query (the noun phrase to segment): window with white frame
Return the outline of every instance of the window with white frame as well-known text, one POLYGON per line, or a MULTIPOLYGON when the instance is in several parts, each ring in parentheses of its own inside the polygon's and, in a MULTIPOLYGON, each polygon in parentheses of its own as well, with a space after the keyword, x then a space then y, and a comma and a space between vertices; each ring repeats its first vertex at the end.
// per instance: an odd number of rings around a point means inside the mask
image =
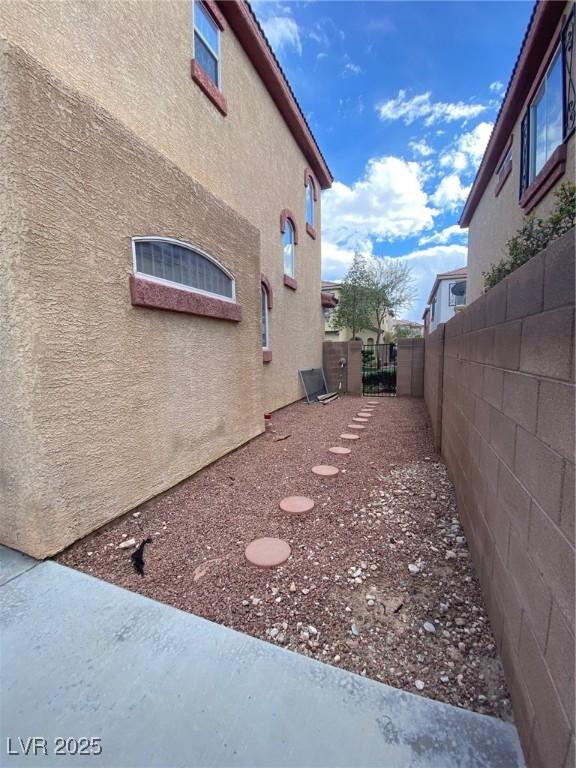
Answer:
POLYGON ((295 242, 294 227, 290 219, 286 219, 283 237, 284 274, 290 277, 294 278, 295 242))
POLYGON ((263 350, 269 350, 269 309, 268 302, 269 304, 268 294, 266 289, 262 284, 261 289, 261 307, 262 329, 262 346, 263 350))
POLYGON ((217 87, 220 87, 220 31, 201 0, 194 0, 193 6, 194 10, 194 58, 207 75, 217 87))
POLYGON ((235 283, 232 275, 211 257, 188 244, 176 240, 154 237, 133 239, 134 266, 135 274, 192 291, 209 295, 222 299, 235 300, 235 283))
POLYGON ((563 142, 563 99, 562 58, 560 49, 558 49, 538 91, 530 106, 529 128, 530 138, 529 176, 530 182, 537 175, 553 152, 563 142))
POLYGON ((466 304, 466 281, 459 281, 449 283, 449 306, 460 306, 466 304))
POLYGON ((308 178, 306 189, 306 221, 309 226, 313 228, 314 226, 315 207, 314 192, 314 187, 311 179, 308 178))

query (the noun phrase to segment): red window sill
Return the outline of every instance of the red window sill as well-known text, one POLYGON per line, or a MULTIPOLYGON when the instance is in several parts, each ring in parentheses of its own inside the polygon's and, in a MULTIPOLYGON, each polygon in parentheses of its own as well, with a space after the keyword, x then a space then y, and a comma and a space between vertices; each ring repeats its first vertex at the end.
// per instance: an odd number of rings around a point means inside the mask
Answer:
POLYGON ((192 79, 200 88, 204 93, 223 115, 227 116, 227 101, 221 92, 198 63, 193 58, 191 61, 191 73, 192 79))
POLYGON ((512 162, 511 159, 501 171, 499 175, 499 179, 495 189, 495 197, 499 197, 498 196, 511 172, 512 168, 512 162))
POLYGON ((527 189, 525 191, 520 199, 519 205, 527 215, 536 206, 564 174, 566 163, 566 144, 561 144, 553 153, 527 189))
POLYGON ((317 236, 316 229, 310 225, 311 224, 306 223, 306 231, 309 236, 313 239, 315 240, 317 236))
POLYGON ((132 305, 204 316, 229 321, 240 322, 242 313, 241 306, 236 303, 226 301, 155 282, 135 275, 130 275, 130 292, 132 305))
POLYGON ((284 285, 289 288, 293 290, 297 290, 297 281, 293 278, 285 274, 284 273, 283 279, 284 285))
POLYGON ((272 351, 268 350, 263 350, 262 353, 263 357, 263 361, 264 363, 268 363, 272 361, 272 351))

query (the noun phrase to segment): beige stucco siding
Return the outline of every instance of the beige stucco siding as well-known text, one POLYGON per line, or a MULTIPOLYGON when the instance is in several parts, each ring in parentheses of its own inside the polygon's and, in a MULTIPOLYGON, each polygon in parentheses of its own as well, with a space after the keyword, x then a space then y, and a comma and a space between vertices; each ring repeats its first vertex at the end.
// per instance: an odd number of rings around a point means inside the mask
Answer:
MULTIPOLYGON (((305 232, 304 168, 309 165, 262 82, 232 31, 228 28, 221 34, 222 90, 228 102, 228 114, 224 118, 191 79, 192 5, 190 0, 119 2, 53 2, 49 0, 5 0, 0 6, 0 36, 20 45, 61 80, 96 101, 145 141, 245 217, 260 231, 262 270, 272 282, 275 304, 269 320, 273 361, 264 368, 264 408, 271 411, 303 395, 296 369, 320 364, 323 323, 320 301, 320 239, 313 240, 305 232), (296 215, 300 238, 296 256, 297 291, 293 294, 282 282, 283 271, 279 213, 287 207, 296 215)), ((317 226, 320 220, 320 203, 318 199, 317 226)))
MULTIPOLYGON (((520 153, 521 143, 520 131, 521 121, 526 108, 526 104, 513 130, 512 157, 512 169, 498 196, 494 196, 498 181, 497 174, 493 175, 472 217, 469 228, 467 302, 471 303, 483 293, 484 287, 483 273, 493 264, 506 257, 506 243, 522 225, 524 218, 524 213, 519 204, 520 153)), ((575 181, 575 134, 567 142, 567 151, 566 172, 557 185, 567 180, 575 181)), ((544 217, 549 214, 555 202, 554 190, 550 190, 531 212, 536 215, 544 217)))
POLYGON ((42 558, 176 483, 263 430, 262 363, 260 340, 260 237, 256 228, 107 114, 55 80, 19 49, 1 46, 0 152, 8 161, 0 194, 1 229, 4 248, 0 303, 3 309, 1 347, 3 396, 0 402, 0 425, 6 430, 0 474, 1 542, 42 558), (132 270, 131 236, 148 234, 168 236, 192 243, 215 257, 235 275, 237 298, 243 313, 241 323, 131 306, 128 281, 132 270))

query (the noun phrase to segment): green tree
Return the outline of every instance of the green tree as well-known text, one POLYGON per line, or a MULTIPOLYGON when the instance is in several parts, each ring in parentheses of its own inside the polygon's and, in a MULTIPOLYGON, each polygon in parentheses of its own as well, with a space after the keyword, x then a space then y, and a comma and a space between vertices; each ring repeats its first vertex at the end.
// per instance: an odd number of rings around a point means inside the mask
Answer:
POLYGON ((377 333, 376 344, 379 344, 383 333, 387 318, 396 316, 402 311, 410 307, 416 298, 416 290, 410 267, 406 264, 394 259, 375 259, 369 267, 371 276, 370 300, 372 307, 372 324, 375 328, 377 333))
POLYGON ((342 284, 338 303, 332 315, 331 324, 334 329, 342 330, 349 327, 352 332, 352 339, 356 338, 356 334, 365 328, 370 328, 373 322, 373 297, 374 285, 373 276, 366 257, 357 252, 342 284))

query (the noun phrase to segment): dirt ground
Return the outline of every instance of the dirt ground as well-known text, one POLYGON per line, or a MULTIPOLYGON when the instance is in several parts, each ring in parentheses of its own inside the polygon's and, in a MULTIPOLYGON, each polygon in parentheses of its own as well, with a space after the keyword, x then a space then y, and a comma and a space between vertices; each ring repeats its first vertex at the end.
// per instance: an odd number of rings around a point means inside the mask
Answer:
POLYGON ((434 454, 430 427, 422 400, 382 398, 356 441, 338 439, 367 400, 348 396, 326 406, 297 403, 273 414, 272 429, 174 488, 72 546, 58 557, 58 561, 142 594, 284 647, 391 685, 472 710, 511 720, 510 701, 464 535, 458 523, 453 487, 438 456, 434 454), (248 564, 243 554, 246 544, 263 535, 287 539, 293 551, 289 561, 275 570, 262 570, 248 564), (288 516, 277 507, 282 498, 291 495, 309 496, 316 502, 313 511, 303 516, 288 516), (137 575, 129 558, 134 548, 118 546, 133 537, 138 545, 147 536, 153 540, 145 549, 145 576, 137 575), (332 464, 342 471, 334 478, 320 478, 310 471, 315 464, 332 464), (350 455, 338 456, 328 452, 329 446, 351 447, 350 455))

